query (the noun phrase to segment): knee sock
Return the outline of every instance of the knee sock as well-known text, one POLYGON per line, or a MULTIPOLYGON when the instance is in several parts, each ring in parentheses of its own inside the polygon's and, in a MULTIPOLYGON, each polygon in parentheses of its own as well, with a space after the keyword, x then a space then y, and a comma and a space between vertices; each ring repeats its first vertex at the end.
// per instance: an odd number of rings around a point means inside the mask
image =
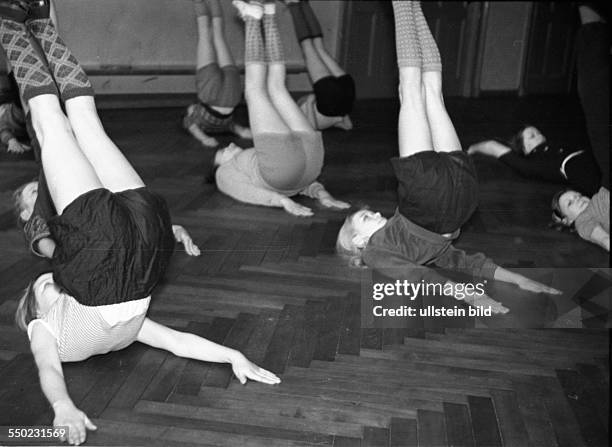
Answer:
POLYGON ((30 20, 27 25, 30 31, 39 42, 47 59, 55 80, 59 88, 62 100, 64 101, 79 96, 93 96, 94 92, 87 76, 77 61, 58 34, 55 27, 50 19, 30 20))
POLYGON ((265 56, 263 37, 261 31, 261 20, 248 16, 244 18, 245 22, 245 64, 252 63, 263 63, 265 56))
POLYGON ((208 2, 205 0, 193 0, 193 5, 196 16, 200 17, 201 16, 209 16, 212 14, 211 13, 208 6, 208 2))
POLYGON ((269 2, 264 4, 264 10, 263 21, 265 37, 266 61, 270 63, 284 62, 284 54, 281 39, 276 20, 275 5, 274 3, 269 2))
POLYGON ((307 0, 302 0, 298 4, 306 21, 310 34, 312 38, 317 37, 322 37, 323 35, 321 27, 319 21, 307 0))
POLYGON ((7 57, 13 67, 15 77, 23 98, 26 102, 33 97, 44 94, 51 94, 58 95, 57 87, 49 70, 46 63, 35 50, 30 41, 26 26, 7 19, 0 19, 0 42, 6 53, 7 57))
POLYGON ((223 10, 221 6, 220 0, 207 0, 207 2, 211 17, 223 17, 223 10))
POLYGON ((292 17, 293 24, 298 42, 300 42, 306 39, 312 38, 308 24, 300 6, 301 2, 296 3, 290 3, 287 5, 292 17))
POLYGON ((434 38, 429 28, 428 24, 422 11, 420 1, 412 1, 414 20, 416 25, 419 44, 422 55, 422 71, 442 71, 442 63, 438 47, 434 38))
POLYGON ((420 67, 422 63, 422 58, 418 40, 417 31, 413 18, 413 13, 411 5, 412 1, 400 1, 396 0, 392 2, 393 6, 395 21, 395 30, 397 58, 399 67, 420 67))

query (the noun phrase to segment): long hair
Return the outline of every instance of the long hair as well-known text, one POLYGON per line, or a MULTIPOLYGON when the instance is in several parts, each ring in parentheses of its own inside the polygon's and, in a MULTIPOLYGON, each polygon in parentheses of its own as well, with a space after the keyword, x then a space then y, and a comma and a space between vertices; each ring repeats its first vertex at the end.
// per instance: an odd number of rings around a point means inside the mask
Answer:
POLYGON ((30 181, 19 186, 12 194, 13 206, 13 210, 15 215, 16 221, 17 226, 21 228, 25 222, 21 217, 21 214, 25 207, 22 195, 25 187, 31 183, 39 181, 35 178, 30 181))
POLYGON ((15 323, 21 330, 26 331, 29 323, 33 320, 37 318, 37 302, 33 287, 34 283, 32 280, 28 285, 19 301, 17 309, 15 313, 15 323))

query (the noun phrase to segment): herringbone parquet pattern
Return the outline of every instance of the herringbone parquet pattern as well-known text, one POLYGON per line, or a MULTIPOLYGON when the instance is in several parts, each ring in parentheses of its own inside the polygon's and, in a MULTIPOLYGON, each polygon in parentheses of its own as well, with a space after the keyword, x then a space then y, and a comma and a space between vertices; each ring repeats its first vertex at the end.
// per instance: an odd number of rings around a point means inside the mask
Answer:
MULTIPOLYGON (((495 446, 571 447, 608 445, 609 333, 598 329, 512 329, 423 327, 415 329, 362 329, 360 319, 360 274, 333 255, 334 238, 345 214, 316 208, 315 218, 297 219, 279 210, 239 204, 201 183, 202 150, 179 129, 181 109, 104 111, 104 125, 150 185, 168 199, 175 222, 185 226, 203 251, 199 258, 190 258, 178 250, 163 285, 155 293, 149 317, 175 328, 192 332, 243 351, 250 359, 279 374, 284 382, 275 387, 254 383, 243 386, 233 378, 229 366, 197 362, 137 344, 125 350, 63 367, 73 401, 98 424, 98 432, 88 434, 89 445, 332 446, 495 446)), ((518 267, 607 267, 607 254, 569 234, 546 229, 548 198, 556 186, 524 181, 493 162, 477 160, 483 186, 481 207, 464 230, 458 248, 483 251, 503 265, 518 267)), ((1 156, 0 167, 0 425, 52 424, 52 413, 41 392, 26 336, 11 325, 17 293, 45 263, 26 253, 20 233, 11 226, 10 190, 36 173, 33 161, 1 156)), ((393 179, 387 159, 395 149, 395 103, 361 103, 354 117, 358 127, 352 134, 332 131, 326 134, 327 163, 322 179, 332 193, 354 202, 362 201, 389 215, 394 207, 393 179)), ((532 110, 534 104, 507 100, 450 102, 462 138, 474 139, 486 132, 507 132, 504 116, 532 110), (482 116, 484 110, 496 109, 496 117, 482 116)), ((561 114, 565 121, 555 122, 550 114, 559 110, 559 99, 535 104, 539 114, 562 137, 579 141, 583 136, 576 112, 561 114)), ((583 321, 586 327, 603 327, 607 321, 599 312, 578 307, 573 323, 583 321)), ((524 312, 536 313, 534 301, 524 300, 524 312)), ((560 104, 572 112, 576 104, 563 100, 560 104)), ((533 325, 547 321, 539 315, 533 325)))

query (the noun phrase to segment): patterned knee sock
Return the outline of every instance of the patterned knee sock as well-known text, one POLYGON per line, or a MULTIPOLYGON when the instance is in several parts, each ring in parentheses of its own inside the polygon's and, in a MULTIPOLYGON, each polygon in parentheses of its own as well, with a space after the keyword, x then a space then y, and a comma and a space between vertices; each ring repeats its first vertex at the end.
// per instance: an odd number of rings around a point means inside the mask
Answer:
POLYGON ((276 20, 275 7, 275 3, 264 3, 264 10, 263 21, 265 37, 266 61, 269 63, 284 62, 284 55, 282 43, 276 20))
POLYGON ((287 5, 291 15, 296 35, 298 42, 312 37, 306 20, 300 7, 300 3, 289 3, 287 5))
POLYGON ((414 20, 416 24, 419 45, 421 49, 423 62, 422 67, 422 71, 442 71, 442 63, 438 47, 434 38, 430 30, 424 15, 419 1, 413 1, 413 10, 414 20))
POLYGON ((394 11, 395 21, 396 49, 399 68, 408 66, 415 67, 420 67, 422 63, 421 58, 422 58, 419 45, 416 27, 414 23, 411 2, 407 1, 396 1, 392 2, 394 11))
POLYGON ((30 31, 39 42, 47 59, 55 80, 58 85, 60 91, 61 97, 64 101, 79 96, 93 96, 94 92, 87 76, 77 61, 58 34, 55 27, 50 19, 31 20, 27 24, 30 31))
POLYGON ((223 17, 223 10, 221 5, 220 0, 207 0, 208 6, 209 9, 212 17, 223 17))
POLYGON ((307 23, 311 36, 312 37, 322 37, 323 35, 321 27, 319 21, 307 0, 303 0, 298 3, 307 23))
POLYGON ((205 0, 193 0, 193 5, 196 16, 200 17, 201 16, 209 16, 211 15, 210 11, 208 7, 208 2, 205 0))
POLYGON ((265 55, 263 37, 261 31, 261 20, 246 16, 245 19, 245 64, 252 63, 263 63, 265 55))
POLYGON ((51 94, 58 95, 57 87, 47 66, 46 61, 43 61, 30 42, 28 33, 24 25, 7 19, 0 19, 0 42, 6 53, 7 57, 13 68, 15 77, 23 98, 26 101, 36 96, 44 94, 51 94))

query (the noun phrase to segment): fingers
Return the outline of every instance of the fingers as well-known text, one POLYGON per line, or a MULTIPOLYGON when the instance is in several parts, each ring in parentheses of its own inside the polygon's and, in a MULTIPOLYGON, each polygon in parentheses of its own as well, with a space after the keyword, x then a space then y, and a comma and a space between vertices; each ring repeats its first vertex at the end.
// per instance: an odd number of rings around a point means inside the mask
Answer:
POLYGON ((85 418, 85 425, 87 429, 92 430, 97 430, 97 426, 93 424, 93 423, 86 415, 85 418))
POLYGON ((198 256, 200 255, 200 251, 198 246, 194 244, 191 238, 187 236, 185 236, 182 241, 185 249, 186 253, 191 256, 198 256))
POLYGON ((271 385, 280 383, 280 379, 274 374, 268 371, 258 367, 254 367, 249 369, 246 374, 249 379, 263 383, 269 384, 271 385))

